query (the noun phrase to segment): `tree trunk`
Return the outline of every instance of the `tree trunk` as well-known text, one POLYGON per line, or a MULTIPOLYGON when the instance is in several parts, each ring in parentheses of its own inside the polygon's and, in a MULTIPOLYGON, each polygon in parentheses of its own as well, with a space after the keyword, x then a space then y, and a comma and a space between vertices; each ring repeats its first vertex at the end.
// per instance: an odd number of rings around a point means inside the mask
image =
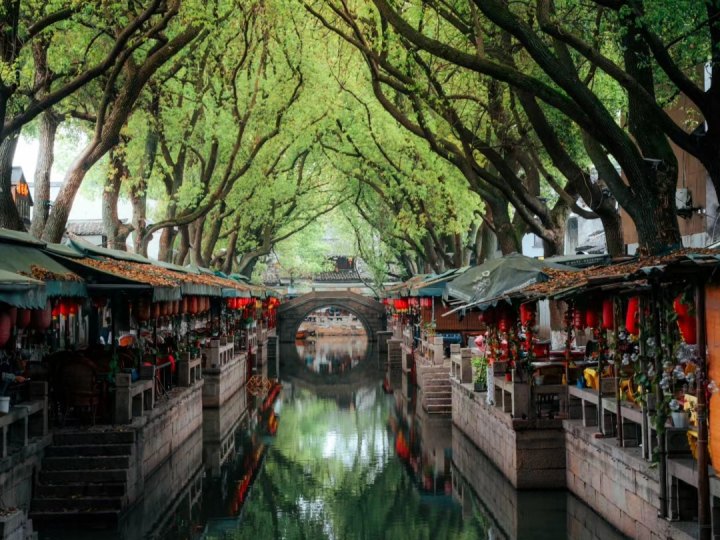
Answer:
POLYGON ((224 201, 221 201, 216 210, 211 221, 210 230, 203 247, 202 254, 204 261, 208 264, 212 259, 220 234, 223 222, 221 218, 225 210, 225 205, 224 201))
POLYGON ((49 214, 51 193, 50 184, 52 167, 54 160, 54 147, 57 131, 61 122, 59 116, 55 114, 53 110, 49 109, 42 114, 39 119, 39 145, 38 156, 34 178, 34 201, 32 221, 30 233, 37 238, 41 237, 49 214))
POLYGON ((159 109, 159 93, 153 85, 152 98, 149 109, 150 123, 145 141, 145 147, 136 185, 132 188, 130 197, 133 210, 132 225, 134 229, 133 244, 135 252, 147 256, 147 242, 143 242, 147 225, 147 195, 148 183, 153 171, 158 148, 159 140, 157 128, 159 109))
POLYGON ((488 223, 483 222, 478 237, 478 244, 476 244, 476 264, 478 265, 495 258, 498 247, 497 237, 488 223))
POLYGON ((18 212, 17 207, 13 198, 11 188, 12 164, 19 137, 19 132, 15 132, 4 139, 0 145, 0 227, 7 228, 13 230, 24 230, 25 228, 18 212))
POLYGON ((88 170, 104 155, 107 150, 97 139, 93 139, 71 165, 67 172, 61 189, 54 203, 41 238, 50 242, 60 242, 64 233, 73 202, 76 195, 88 170))
POLYGON ((133 239, 133 248, 134 252, 148 257, 147 249, 142 249, 146 245, 143 241, 145 233, 146 223, 147 199, 146 194, 147 186, 145 178, 141 178, 137 187, 132 190, 130 197, 133 211, 132 218, 132 227, 134 232, 133 239))
POLYGON ((233 272, 233 263, 235 258, 236 248, 236 244, 239 232, 236 229, 228 238, 226 255, 223 263, 222 270, 225 274, 229 274, 233 272))
POLYGON ((132 229, 132 227, 124 224, 119 220, 117 208, 122 182, 129 176, 129 172, 125 157, 125 145, 118 145, 111 150, 110 157, 111 167, 105 182, 102 198, 102 214, 103 226, 107 240, 107 248, 127 251, 126 240, 132 229))
MULTIPOLYGON (((174 258, 174 263, 183 266, 185 265, 190 246, 190 234, 187 224, 179 228, 178 234, 180 238, 180 244, 174 258)), ((169 256, 172 257, 172 244, 170 244, 170 249, 169 256)), ((169 260, 173 260, 171 257, 169 260)))
POLYGON ((194 264, 200 267, 205 267, 206 264, 202 254, 202 241, 204 230, 205 218, 200 218, 191 225, 190 229, 192 241, 191 242, 191 259, 194 264))
POLYGON ((514 252, 518 253, 522 253, 522 247, 510 218, 508 208, 508 203, 502 199, 487 199, 486 202, 490 208, 494 227, 498 245, 503 255, 506 255, 514 252))
POLYGON ((595 211, 599 216, 602 223, 605 234, 606 247, 608 254, 612 257, 617 257, 625 254, 625 247, 623 234, 622 221, 618 212, 613 207, 609 212, 601 208, 595 211))

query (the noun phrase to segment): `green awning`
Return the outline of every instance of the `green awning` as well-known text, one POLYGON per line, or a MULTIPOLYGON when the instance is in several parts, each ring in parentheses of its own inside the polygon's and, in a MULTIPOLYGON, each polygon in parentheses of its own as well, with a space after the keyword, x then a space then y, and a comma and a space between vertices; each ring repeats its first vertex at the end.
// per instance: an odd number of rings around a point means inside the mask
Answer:
POLYGON ((38 239, 26 232, 10 230, 11 229, 0 228, 0 242, 43 247, 46 243, 43 241, 38 239))
POLYGON ((0 301, 15 307, 27 309, 40 309, 45 308, 47 300, 47 295, 45 289, 45 284, 41 281, 15 273, 0 269, 0 301))
POLYGON ((70 246, 74 248, 87 256, 97 256, 144 264, 152 264, 153 261, 140 255, 125 251, 110 249, 94 245, 78 238, 72 238, 70 242, 70 246))
POLYGON ((0 269, 30 277, 31 276, 44 282, 46 286, 45 291, 48 297, 87 297, 87 291, 84 283, 79 276, 66 268, 42 251, 39 244, 32 245, 9 242, 4 242, 0 240, 0 269), (42 274, 48 272, 56 277, 42 277, 42 274))
POLYGON ((44 247, 44 251, 53 254, 71 258, 84 258, 86 255, 73 247, 65 244, 55 243, 49 243, 44 247))

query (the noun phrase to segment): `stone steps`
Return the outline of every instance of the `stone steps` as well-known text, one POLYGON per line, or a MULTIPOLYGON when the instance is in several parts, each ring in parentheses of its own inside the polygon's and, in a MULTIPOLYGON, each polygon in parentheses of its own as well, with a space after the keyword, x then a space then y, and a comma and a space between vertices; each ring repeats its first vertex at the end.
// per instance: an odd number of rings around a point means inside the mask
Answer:
POLYGON ((429 404, 431 405, 426 404, 424 407, 426 411, 430 414, 442 414, 447 415, 452 413, 452 405, 450 404, 444 405, 446 404, 429 404))
POLYGON ((81 431, 79 432, 62 432, 53 434, 53 445, 85 445, 124 444, 131 444, 135 442, 135 431, 81 431))
POLYGON ((120 482, 114 483, 108 482, 101 484, 93 484, 81 483, 57 485, 53 484, 38 484, 35 489, 35 495, 38 499, 51 498, 100 497, 120 497, 124 495, 126 487, 124 483, 120 482))
POLYGON ((117 444, 78 445, 54 445, 47 448, 45 452, 45 457, 63 457, 92 456, 129 456, 132 452, 132 444, 117 444))
POLYGON ((52 524, 55 526, 65 525, 72 528, 77 528, 81 525, 83 528, 106 529, 116 528, 119 521, 121 511, 117 510, 81 511, 72 511, 61 510, 57 511, 47 511, 37 512, 31 511, 30 516, 34 523, 52 524))
POLYGON ((53 444, 47 448, 38 477, 29 515, 34 521, 56 525, 111 528, 116 526, 122 510, 127 501, 127 484, 134 451, 135 431, 89 431, 65 431, 53 434, 53 444))
POLYGON ((128 469, 130 465, 130 456, 96 456, 54 457, 46 457, 43 461, 43 471, 50 471, 90 470, 93 471, 99 470, 128 469))
POLYGON ((39 513, 46 512, 69 511, 85 512, 106 511, 119 511, 122 509, 123 497, 82 497, 68 498, 62 497, 60 498, 47 498, 37 499, 33 504, 34 511, 39 513))
POLYGON ((95 484, 127 482, 127 469, 85 470, 75 469, 77 470, 56 471, 58 470, 48 471, 44 470, 40 472, 40 482, 47 484, 60 485, 73 483, 82 478, 86 483, 95 484))

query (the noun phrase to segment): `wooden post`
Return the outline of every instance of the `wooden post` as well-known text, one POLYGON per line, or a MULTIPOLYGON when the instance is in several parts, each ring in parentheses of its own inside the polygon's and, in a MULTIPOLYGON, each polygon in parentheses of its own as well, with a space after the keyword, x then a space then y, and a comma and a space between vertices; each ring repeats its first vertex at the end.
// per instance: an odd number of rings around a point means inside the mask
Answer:
MULTIPOLYGON (((614 343, 615 349, 614 360, 616 384, 615 383, 616 403, 616 418, 618 434, 617 435, 618 442, 620 447, 624 447, 624 430, 622 417, 621 382, 621 359, 618 344, 618 332, 619 320, 621 316, 621 309, 618 296, 613 297, 613 323, 614 343)), ((608 342, 606 336, 606 343, 608 342)), ((632 378, 630 383, 632 385, 632 378)))
MULTIPOLYGON (((656 414, 655 418, 659 460, 658 466, 659 476, 659 516, 665 518, 667 515, 667 472, 665 434, 664 436, 665 426, 660 424, 661 417, 660 412, 663 400, 662 390, 658 384, 656 387, 656 414)), ((662 370, 661 323, 661 317, 663 314, 663 305, 661 292, 658 283, 653 281, 652 292, 652 305, 654 313, 653 322, 653 334, 656 346, 655 345, 656 355, 654 361, 654 366, 656 373, 660 374, 662 370)))
POLYGON ((695 303, 697 327, 697 344, 700 361, 699 378, 697 382, 697 423, 698 435, 697 450, 698 472, 698 539, 703 540, 709 540, 711 536, 711 517, 708 466, 708 438, 706 388, 707 359, 706 354, 706 338, 705 288, 703 282, 698 280, 695 290, 695 303))

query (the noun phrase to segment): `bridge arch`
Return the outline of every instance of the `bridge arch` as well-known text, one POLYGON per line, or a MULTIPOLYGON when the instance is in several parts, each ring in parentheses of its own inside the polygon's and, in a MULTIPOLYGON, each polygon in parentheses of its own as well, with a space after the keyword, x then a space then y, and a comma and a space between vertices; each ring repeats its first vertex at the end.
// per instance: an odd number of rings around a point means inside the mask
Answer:
POLYGON ((372 298, 349 291, 317 291, 302 295, 280 305, 278 311, 277 331, 280 342, 294 342, 297 330, 307 315, 316 310, 324 307, 335 306, 353 313, 363 325, 369 342, 377 340, 377 332, 384 330, 385 322, 385 310, 384 305, 372 298))

